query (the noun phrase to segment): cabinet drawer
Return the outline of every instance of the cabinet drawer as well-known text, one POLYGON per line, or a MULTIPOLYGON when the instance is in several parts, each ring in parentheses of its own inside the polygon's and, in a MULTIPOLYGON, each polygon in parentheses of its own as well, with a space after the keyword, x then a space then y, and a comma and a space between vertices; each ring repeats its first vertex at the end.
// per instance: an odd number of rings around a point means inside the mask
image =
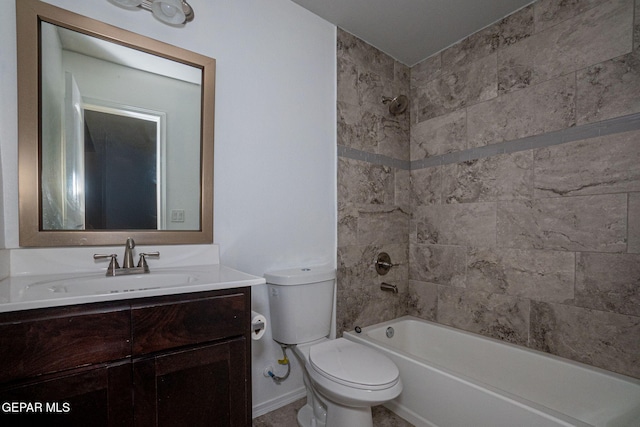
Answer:
POLYGON ((3 313, 0 317, 0 358, 2 365, 0 372, 0 383, 64 370, 80 366, 125 358, 130 355, 130 317, 127 305, 97 304, 92 306, 55 308, 12 313, 3 313))
POLYGON ((242 335, 245 331, 249 318, 248 308, 250 304, 247 292, 238 291, 224 295, 209 293, 196 294, 190 300, 183 297, 179 300, 175 298, 151 304, 146 303, 134 304, 132 308, 132 319, 133 355, 137 356, 166 349, 207 342, 229 337, 242 335))

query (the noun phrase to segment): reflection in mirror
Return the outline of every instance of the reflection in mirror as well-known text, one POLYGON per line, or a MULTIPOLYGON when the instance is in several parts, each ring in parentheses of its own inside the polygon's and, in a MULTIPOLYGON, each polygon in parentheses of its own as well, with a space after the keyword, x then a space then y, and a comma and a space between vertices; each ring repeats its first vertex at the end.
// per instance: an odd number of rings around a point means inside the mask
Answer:
POLYGON ((100 245, 123 242, 122 236, 134 236, 139 243, 212 243, 213 93, 214 60, 89 19, 35 0, 17 1, 18 18, 20 163, 20 246, 44 246, 86 244, 100 245), (40 123, 36 113, 24 105, 38 105, 40 123), (34 63, 40 69, 40 84, 36 81, 38 74, 32 70, 34 63), (32 158, 39 159, 39 169, 30 165, 32 158), (36 135, 26 126, 34 126, 41 131, 36 135), (39 45, 39 54, 26 50, 39 45), (33 92, 33 83, 41 92, 33 92))
POLYGON ((43 117, 50 118, 42 127, 42 226, 44 230, 126 229, 199 229, 200 170, 189 165, 199 165, 201 72, 197 68, 153 56, 42 21, 41 67, 43 84, 42 99, 43 117), (168 128, 169 135, 159 131, 168 128))

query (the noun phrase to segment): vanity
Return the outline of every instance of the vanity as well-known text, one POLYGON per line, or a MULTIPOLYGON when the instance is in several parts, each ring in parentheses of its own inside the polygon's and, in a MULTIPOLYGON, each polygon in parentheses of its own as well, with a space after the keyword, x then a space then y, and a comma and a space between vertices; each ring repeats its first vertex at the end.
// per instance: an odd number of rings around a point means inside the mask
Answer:
MULTIPOLYGON (((106 278, 103 272, 15 276, 0 281, 0 403, 4 405, 0 414, 0 425, 127 426, 251 426, 251 339, 250 335, 251 287, 264 283, 264 279, 246 274, 218 264, 200 265, 182 265, 178 260, 171 267, 151 269, 149 274, 106 278)), ((200 258, 211 259, 210 255, 202 254, 200 258)))

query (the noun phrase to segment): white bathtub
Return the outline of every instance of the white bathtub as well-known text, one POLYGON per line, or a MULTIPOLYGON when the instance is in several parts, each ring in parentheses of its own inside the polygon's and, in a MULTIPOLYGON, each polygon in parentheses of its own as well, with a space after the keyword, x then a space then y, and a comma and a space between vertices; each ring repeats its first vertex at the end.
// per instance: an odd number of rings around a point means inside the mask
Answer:
POLYGON ((345 332, 344 337, 380 350, 392 359, 398 366, 403 384, 403 393, 385 406, 417 426, 458 427, 518 427, 581 426, 640 427, 640 381, 550 355, 412 317, 405 317, 363 328, 361 333, 345 332), (389 326, 394 330, 393 338, 387 338, 386 331, 389 326))

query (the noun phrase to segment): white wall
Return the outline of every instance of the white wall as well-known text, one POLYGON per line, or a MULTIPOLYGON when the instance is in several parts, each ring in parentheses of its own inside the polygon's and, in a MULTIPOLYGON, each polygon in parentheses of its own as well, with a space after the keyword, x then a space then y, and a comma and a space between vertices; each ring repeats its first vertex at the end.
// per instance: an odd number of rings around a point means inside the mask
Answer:
MULTIPOLYGON (((259 276, 267 270, 299 265, 326 264, 335 265, 336 241, 336 133, 335 125, 336 75, 335 27, 287 0, 190 0, 197 19, 183 28, 175 28, 159 23, 148 12, 123 10, 106 1, 46 0, 52 4, 172 44, 215 58, 217 63, 215 132, 215 155, 214 240, 220 247, 222 263, 259 276)), ((17 139, 16 92, 15 9, 14 0, 0 0, 6 12, 0 15, 0 114, 0 150, 4 208, 4 231, 6 248, 18 248, 17 139)), ((267 337, 253 345, 254 383, 254 406, 260 414, 301 391, 302 382, 298 367, 290 380, 278 386, 261 375, 263 367, 281 357, 280 349, 267 337)), ((268 315, 266 289, 254 288, 254 308, 268 315)))

